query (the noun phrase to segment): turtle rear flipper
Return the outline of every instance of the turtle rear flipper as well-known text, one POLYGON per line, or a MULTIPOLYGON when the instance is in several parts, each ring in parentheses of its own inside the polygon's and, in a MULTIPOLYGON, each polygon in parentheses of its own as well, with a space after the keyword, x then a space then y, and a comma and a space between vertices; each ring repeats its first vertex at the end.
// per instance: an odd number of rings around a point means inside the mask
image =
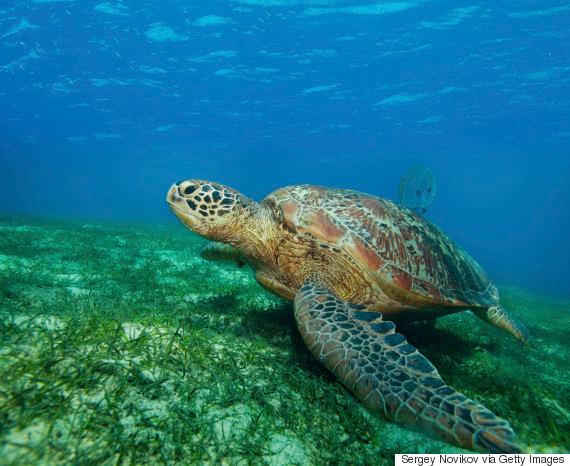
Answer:
POLYGON ((368 312, 361 306, 352 305, 335 297, 328 289, 317 282, 306 282, 295 297, 295 316, 302 337, 314 356, 332 372, 371 410, 399 423, 411 427, 424 427, 446 441, 463 447, 496 453, 517 453, 521 451, 513 442, 514 434, 508 423, 475 401, 469 399, 444 383, 434 366, 399 334, 395 332, 395 324, 383 320, 379 312, 368 312))
POLYGON ((485 309, 477 309, 472 312, 478 317, 488 323, 496 326, 509 333, 524 344, 531 344, 531 337, 529 332, 523 324, 512 318, 504 308, 498 304, 485 309))

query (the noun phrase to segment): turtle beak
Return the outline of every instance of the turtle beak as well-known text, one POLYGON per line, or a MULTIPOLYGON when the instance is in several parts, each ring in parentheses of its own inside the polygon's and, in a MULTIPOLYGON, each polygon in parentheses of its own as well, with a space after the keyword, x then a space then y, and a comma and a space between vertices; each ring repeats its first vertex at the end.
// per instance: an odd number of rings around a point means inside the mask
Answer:
POLYGON ((181 187, 179 182, 170 187, 166 195, 166 200, 171 210, 181 223, 187 228, 194 232, 203 236, 206 236, 208 232, 208 226, 202 216, 198 216, 194 210, 189 205, 196 205, 185 196, 181 195, 180 191, 181 187))
POLYGON ((180 196, 177 184, 173 184, 169 189, 166 196, 166 201, 169 205, 173 212, 180 218, 183 216, 188 216, 190 212, 184 198, 180 196))
POLYGON ((176 205, 177 203, 182 201, 181 197, 178 193, 178 189, 176 184, 173 184, 168 191, 166 196, 166 200, 168 204, 172 205, 176 205))

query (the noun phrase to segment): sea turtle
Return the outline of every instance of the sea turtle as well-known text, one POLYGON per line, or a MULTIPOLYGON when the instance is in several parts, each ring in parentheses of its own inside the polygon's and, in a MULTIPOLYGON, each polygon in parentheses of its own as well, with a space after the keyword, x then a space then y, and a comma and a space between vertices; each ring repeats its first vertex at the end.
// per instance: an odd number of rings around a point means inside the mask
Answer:
POLYGON ((249 263, 255 271, 258 282, 271 291, 294 302, 295 317, 301 336, 313 355, 323 364, 371 410, 403 425, 422 428, 453 444, 482 451, 515 453, 520 451, 513 441, 514 433, 507 422, 444 383, 434 366, 396 330, 394 322, 421 320, 469 310, 482 319, 503 329, 525 343, 529 335, 524 326, 511 318, 500 304, 497 289, 479 265, 436 226, 421 216, 388 200, 354 191, 307 185, 285 187, 275 191, 258 203, 233 189, 214 182, 193 179, 175 183, 167 192, 167 202, 180 221, 191 230, 209 239, 227 244, 230 252, 249 263))

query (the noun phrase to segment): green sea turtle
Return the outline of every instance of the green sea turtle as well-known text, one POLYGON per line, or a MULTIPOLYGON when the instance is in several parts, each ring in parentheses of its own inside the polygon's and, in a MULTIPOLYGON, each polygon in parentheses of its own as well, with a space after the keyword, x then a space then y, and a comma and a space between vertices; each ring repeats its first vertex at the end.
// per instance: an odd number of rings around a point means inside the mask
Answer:
POLYGON ((295 317, 301 336, 313 355, 323 364, 371 410, 403 425, 424 429, 453 444, 482 451, 515 453, 520 451, 513 441, 514 433, 507 422, 444 383, 434 366, 396 330, 394 322, 431 318, 468 310, 484 320, 505 330, 524 342, 528 334, 523 325, 512 319, 500 305, 497 289, 477 263, 432 223, 411 211, 385 199, 353 191, 306 185, 286 187, 277 190, 258 203, 231 188, 213 182, 193 179, 174 184, 167 193, 167 202, 181 222, 191 230, 209 239, 231 245, 234 257, 247 261, 255 271, 258 282, 271 291, 294 302, 295 317))

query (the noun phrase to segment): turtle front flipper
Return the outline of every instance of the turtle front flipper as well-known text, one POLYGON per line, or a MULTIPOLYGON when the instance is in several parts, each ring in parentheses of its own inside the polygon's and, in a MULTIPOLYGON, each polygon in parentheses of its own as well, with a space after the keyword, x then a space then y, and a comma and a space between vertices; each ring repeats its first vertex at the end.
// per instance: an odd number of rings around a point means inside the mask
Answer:
POLYGON ((226 261, 235 262, 240 268, 247 262, 239 250, 228 244, 217 242, 210 242, 205 246, 204 246, 200 252, 200 256, 204 259, 210 261, 226 261))
POLYGON ((530 344, 531 340, 530 334, 524 325, 511 317, 503 307, 499 305, 495 305, 485 309, 473 310, 473 313, 478 317, 488 323, 496 326, 509 333, 524 344, 530 344))
POLYGON ((295 316, 302 337, 313 355, 332 372, 371 410, 408 427, 420 427, 433 433, 448 442, 467 448, 498 453, 516 453, 521 451, 513 442, 514 434, 508 423, 475 401, 469 399, 444 383, 434 366, 410 344, 406 340, 404 336, 395 332, 395 324, 383 320, 379 312, 367 312, 363 307, 350 304, 335 297, 330 290, 318 283, 309 281, 298 292, 295 299, 295 316))

